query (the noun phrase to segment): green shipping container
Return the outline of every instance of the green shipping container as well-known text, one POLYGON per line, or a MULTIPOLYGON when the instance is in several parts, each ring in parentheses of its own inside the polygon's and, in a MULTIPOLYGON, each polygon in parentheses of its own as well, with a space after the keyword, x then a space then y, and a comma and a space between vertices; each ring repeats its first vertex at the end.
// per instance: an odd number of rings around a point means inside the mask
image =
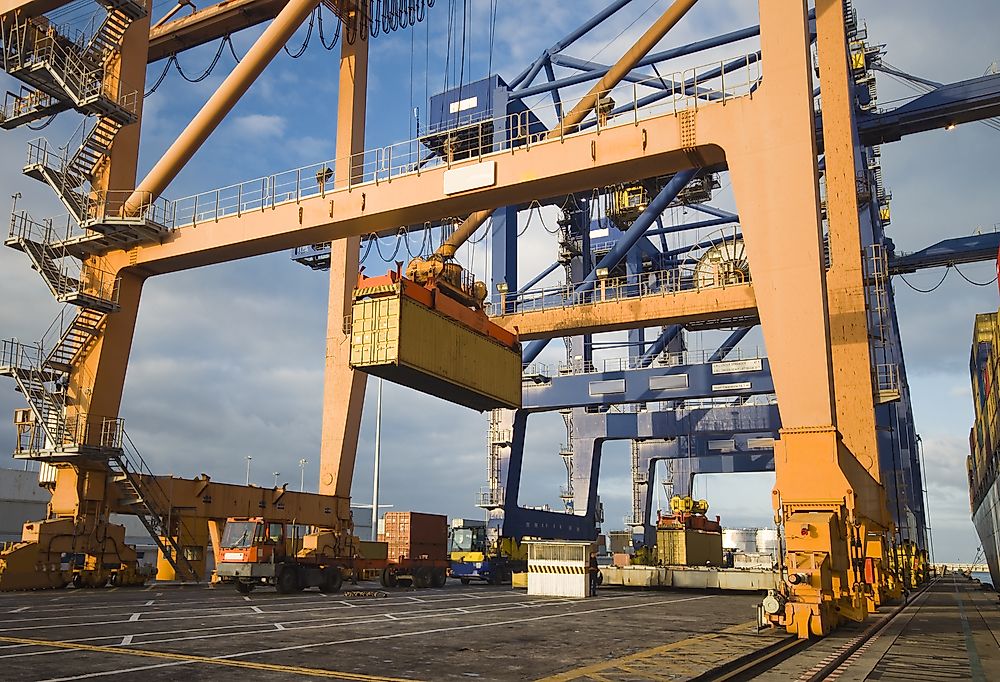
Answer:
POLYGON ((657 533, 657 556, 659 564, 665 566, 721 566, 723 558, 722 534, 690 529, 659 529, 657 533))
POLYGON ((521 354, 459 323, 398 293, 394 295, 365 298, 355 302, 352 309, 351 365, 359 370, 480 411, 497 408, 518 408, 521 403, 521 354))

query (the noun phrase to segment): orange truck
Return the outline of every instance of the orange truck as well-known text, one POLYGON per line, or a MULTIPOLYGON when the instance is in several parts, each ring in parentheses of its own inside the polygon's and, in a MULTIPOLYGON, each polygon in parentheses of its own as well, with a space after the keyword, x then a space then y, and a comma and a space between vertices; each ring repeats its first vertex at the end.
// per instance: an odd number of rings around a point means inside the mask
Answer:
POLYGON ((274 585, 279 593, 287 594, 315 586, 327 594, 340 591, 345 574, 376 573, 384 587, 407 584, 417 587, 443 587, 447 577, 447 520, 444 516, 406 512, 391 512, 386 514, 388 542, 364 542, 347 532, 324 529, 307 529, 284 522, 258 517, 233 517, 228 519, 220 543, 216 575, 221 582, 233 584, 240 593, 247 594, 260 585, 274 585), (412 524, 418 525, 411 541, 412 524))

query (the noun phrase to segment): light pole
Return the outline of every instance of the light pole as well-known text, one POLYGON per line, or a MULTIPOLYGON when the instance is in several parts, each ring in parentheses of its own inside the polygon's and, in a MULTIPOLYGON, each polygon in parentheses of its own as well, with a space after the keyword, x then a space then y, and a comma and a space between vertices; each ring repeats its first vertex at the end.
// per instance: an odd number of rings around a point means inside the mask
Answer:
POLYGON ((252 455, 247 455, 246 458, 247 462, 246 473, 246 486, 250 486, 250 468, 252 459, 252 455))
POLYGON ((304 470, 305 466, 308 462, 308 460, 304 458, 299 460, 300 472, 300 492, 304 492, 304 470))
POLYGON ((278 478, 281 474, 278 472, 273 472, 274 480, 274 488, 278 488, 278 478))
POLYGON ((382 391, 383 381, 380 377, 378 383, 375 434, 374 460, 373 479, 373 488, 371 541, 377 541, 378 521, 379 481, 380 455, 380 432, 382 408, 382 391))

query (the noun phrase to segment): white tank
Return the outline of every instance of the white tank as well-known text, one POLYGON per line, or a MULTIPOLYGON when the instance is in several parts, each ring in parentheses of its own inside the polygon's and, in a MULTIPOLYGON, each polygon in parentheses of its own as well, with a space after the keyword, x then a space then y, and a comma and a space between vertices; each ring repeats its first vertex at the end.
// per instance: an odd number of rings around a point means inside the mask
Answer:
POLYGON ((756 553, 769 554, 776 557, 778 553, 778 538, 776 529, 759 529, 756 533, 756 553))
POLYGON ((756 540, 758 529, 737 529, 723 529, 723 547, 729 549, 734 549, 744 553, 754 553, 756 550, 756 540))

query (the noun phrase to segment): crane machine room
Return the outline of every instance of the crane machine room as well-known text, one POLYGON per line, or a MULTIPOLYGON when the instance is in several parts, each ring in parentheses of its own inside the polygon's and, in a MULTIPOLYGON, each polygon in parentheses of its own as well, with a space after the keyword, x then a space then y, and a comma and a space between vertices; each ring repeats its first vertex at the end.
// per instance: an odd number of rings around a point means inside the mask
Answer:
POLYGON ((892 216, 879 165, 880 146, 916 133, 990 118, 1000 113, 1000 83, 995 75, 942 85, 894 109, 878 107, 874 73, 888 68, 848 1, 773 0, 757 3, 758 25, 655 51, 675 28, 711 4, 673 0, 659 16, 643 17, 639 36, 612 65, 578 61, 562 52, 630 3, 613 1, 509 79, 496 73, 434 94, 412 140, 368 147, 369 52, 380 47, 379 33, 411 30, 439 9, 433 0, 235 0, 194 8, 185 2, 156 14, 146 0, 94 0, 102 15, 89 32, 75 34, 59 24, 62 0, 4 0, 0 8, 4 70, 22 85, 5 100, 0 127, 11 129, 82 114, 81 133, 65 147, 41 138, 31 141, 23 174, 50 187, 68 215, 41 219, 15 197, 7 239, 65 308, 37 343, 3 340, 0 368, 28 403, 15 412, 14 458, 40 462, 39 482, 52 492, 47 517, 25 523, 22 539, 0 552, 0 591, 143 582, 149 579, 111 514, 137 515, 160 549, 160 579, 207 580, 207 547, 220 550, 226 520, 309 527, 312 583, 333 591, 364 553, 349 507, 368 374, 489 414, 487 480, 479 501, 499 537, 593 541, 601 517, 596 485, 605 441, 631 441, 633 509, 627 523, 636 537, 652 537, 652 475, 659 460, 678 466, 673 492, 689 496, 691 475, 713 471, 775 471, 772 510, 782 538, 782 581, 761 604, 764 622, 803 638, 826 635, 845 621, 860 621, 926 580, 927 524, 922 475, 891 277, 917 269, 996 258, 996 235, 977 235, 901 256, 884 232, 892 216), (124 428, 122 395, 144 282, 149 278, 286 250, 329 278, 318 494, 160 475, 144 461, 124 428), (333 159, 177 199, 164 194, 295 33, 326 15, 340 36, 333 159), (253 43, 143 177, 138 174, 148 66, 221 38, 219 53, 243 30, 256 30, 253 43), (518 504, 529 414, 561 413, 567 425, 565 511, 531 508, 518 504), (518 221, 544 210, 558 215, 556 262, 525 284, 518 282, 518 221), (362 252, 412 237, 422 248, 384 273, 362 271, 362 252), (489 273, 461 265, 463 252, 487 236, 489 273), (566 361, 553 371, 539 360, 548 341, 566 338, 566 361), (686 339, 699 333, 718 341, 709 353, 687 352, 686 339), (738 350, 748 332, 762 335, 767 357, 738 350), (732 192, 735 212, 711 204, 722 187, 732 192), (701 219, 666 223, 674 207, 701 219), (552 273, 566 275, 559 286, 537 286, 552 273), (608 358, 614 348, 627 348, 627 358, 608 358), (553 65, 575 70, 557 79, 553 65))

